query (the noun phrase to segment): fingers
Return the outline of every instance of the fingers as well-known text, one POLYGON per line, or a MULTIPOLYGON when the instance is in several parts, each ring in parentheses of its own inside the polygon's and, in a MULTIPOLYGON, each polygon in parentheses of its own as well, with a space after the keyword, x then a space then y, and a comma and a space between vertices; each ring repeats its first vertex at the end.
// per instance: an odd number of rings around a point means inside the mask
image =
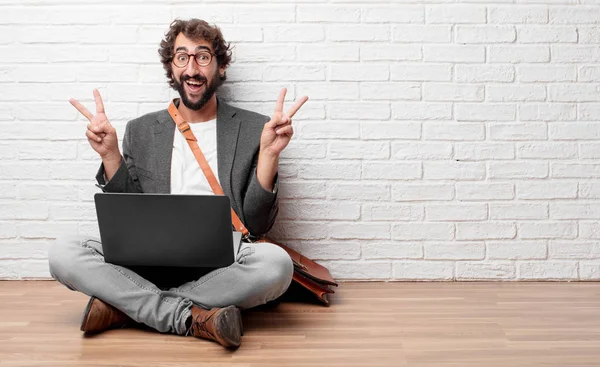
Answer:
POLYGON ((94 88, 93 92, 96 106, 96 112, 97 114, 104 113, 104 107, 102 99, 98 90, 94 88))
POLYGON ((282 88, 278 97, 276 104, 275 112, 282 112, 283 110, 283 106, 287 90, 286 88, 282 88))
POLYGON ((276 114, 272 120, 271 121, 271 125, 273 128, 277 128, 279 126, 292 123, 292 119, 287 115, 283 114, 276 114))
POLYGON ((78 101, 74 99, 70 99, 69 102, 85 117, 91 122, 93 115, 82 105, 78 101))
POLYGON ((290 118, 294 116, 295 114, 302 106, 308 99, 308 96, 303 96, 295 102, 295 104, 289 109, 287 114, 290 118))
POLYGON ((292 136, 293 134, 293 126, 288 124, 278 128, 275 130, 276 134, 281 135, 286 134, 284 135, 292 136))
POLYGON ((89 140, 100 143, 102 141, 102 137, 101 137, 89 130, 86 130, 86 136, 88 139, 89 140))

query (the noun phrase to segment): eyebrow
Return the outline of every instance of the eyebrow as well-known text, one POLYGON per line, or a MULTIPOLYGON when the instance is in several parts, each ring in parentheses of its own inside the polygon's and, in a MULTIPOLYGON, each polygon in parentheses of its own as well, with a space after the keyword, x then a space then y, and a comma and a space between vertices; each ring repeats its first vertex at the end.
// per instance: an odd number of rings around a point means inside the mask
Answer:
MULTIPOLYGON (((206 50, 210 52, 210 48, 206 46, 201 45, 196 47, 196 50, 206 50)), ((180 46, 176 48, 175 52, 182 51, 183 51, 187 52, 187 48, 184 46, 180 46)))

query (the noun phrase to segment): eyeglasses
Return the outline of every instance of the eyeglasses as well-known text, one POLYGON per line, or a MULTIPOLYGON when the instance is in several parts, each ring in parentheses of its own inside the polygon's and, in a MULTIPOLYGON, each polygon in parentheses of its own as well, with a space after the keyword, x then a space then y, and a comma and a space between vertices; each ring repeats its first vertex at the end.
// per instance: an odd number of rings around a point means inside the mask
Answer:
POLYGON ((213 54, 208 51, 201 51, 195 54, 190 54, 183 52, 176 52, 172 60, 173 64, 178 67, 182 68, 187 66, 189 62, 190 58, 194 58, 198 65, 204 67, 209 65, 212 60, 213 54))

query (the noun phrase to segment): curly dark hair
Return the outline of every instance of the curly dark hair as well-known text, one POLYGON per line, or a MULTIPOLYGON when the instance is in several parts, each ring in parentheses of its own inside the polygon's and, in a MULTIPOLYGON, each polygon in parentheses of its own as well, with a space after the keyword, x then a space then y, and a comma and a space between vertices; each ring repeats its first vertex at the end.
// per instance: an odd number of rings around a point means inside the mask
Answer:
MULTIPOLYGON (((211 26, 205 20, 195 19, 183 20, 177 19, 172 22, 169 29, 165 35, 165 37, 160 43, 160 47, 158 50, 170 86, 174 88, 175 82, 172 71, 172 59, 174 55, 174 46, 176 37, 181 33, 194 41, 203 40, 212 44, 213 51, 216 57, 219 67, 223 66, 227 67, 231 61, 231 45, 225 41, 221 31, 216 25, 211 26)), ((222 81, 226 80, 226 73, 220 79, 222 81)))

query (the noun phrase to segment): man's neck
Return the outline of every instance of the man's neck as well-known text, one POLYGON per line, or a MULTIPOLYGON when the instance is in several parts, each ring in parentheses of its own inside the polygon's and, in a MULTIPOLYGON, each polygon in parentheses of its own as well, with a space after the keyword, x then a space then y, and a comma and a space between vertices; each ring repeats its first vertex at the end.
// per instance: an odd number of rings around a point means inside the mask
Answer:
POLYGON ((213 95, 211 99, 199 110, 192 110, 187 107, 180 101, 178 108, 179 112, 186 122, 204 122, 212 120, 216 118, 217 112, 217 102, 216 95, 213 95))

